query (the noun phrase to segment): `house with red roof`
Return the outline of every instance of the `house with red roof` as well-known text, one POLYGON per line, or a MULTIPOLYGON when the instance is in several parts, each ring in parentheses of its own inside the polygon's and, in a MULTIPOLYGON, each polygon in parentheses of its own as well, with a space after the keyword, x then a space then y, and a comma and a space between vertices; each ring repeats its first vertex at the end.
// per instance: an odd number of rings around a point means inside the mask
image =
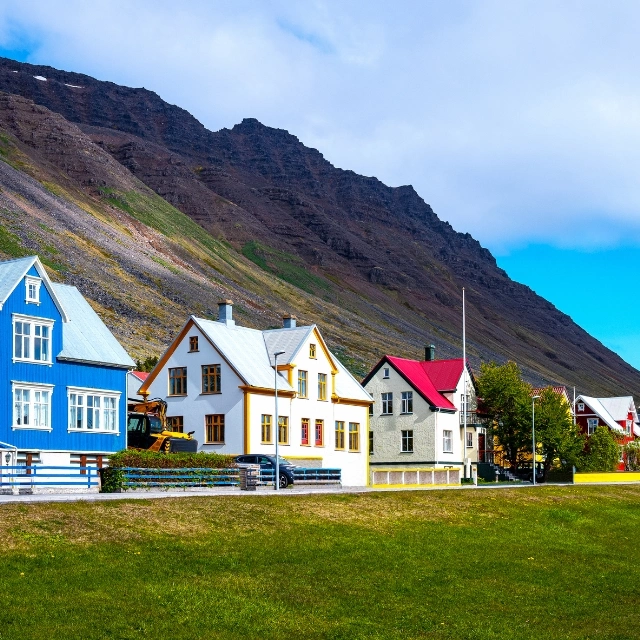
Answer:
POLYGON ((133 370, 128 372, 127 379, 127 398, 130 400, 141 401, 143 400, 143 396, 139 394, 139 390, 142 384, 148 377, 149 373, 147 372, 133 370))
POLYGON ((462 472, 466 461, 468 474, 470 465, 478 462, 478 452, 485 450, 486 432, 476 415, 477 401, 474 377, 467 362, 466 370, 462 358, 435 360, 435 347, 431 345, 425 349, 425 360, 414 360, 385 355, 361 383, 374 399, 370 415, 369 452, 372 476, 378 468, 399 469, 437 469, 454 468, 462 472))

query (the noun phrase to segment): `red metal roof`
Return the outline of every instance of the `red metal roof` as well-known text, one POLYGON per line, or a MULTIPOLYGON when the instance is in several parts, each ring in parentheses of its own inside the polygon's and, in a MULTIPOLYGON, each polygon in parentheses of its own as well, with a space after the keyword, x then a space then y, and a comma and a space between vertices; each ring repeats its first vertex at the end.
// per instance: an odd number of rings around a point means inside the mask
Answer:
POLYGON ((149 375, 149 372, 135 371, 136 370, 129 372, 137 378, 142 382, 144 382, 149 375))
MULTIPOLYGON (((446 363, 453 363, 457 360, 432 361, 428 362, 405 359, 392 356, 386 356, 386 360, 402 375, 406 378, 415 389, 432 405, 441 409, 456 410, 454 405, 440 393, 425 365, 431 365, 445 363, 444 367, 432 367, 440 385, 443 380, 448 384, 452 380, 454 365, 446 363)), ((458 381, 462 372, 462 359, 459 359, 459 367, 458 381)), ((457 382, 450 387, 442 387, 443 391, 453 389, 457 386, 457 382)))
POLYGON ((463 372, 463 358, 458 358, 454 359, 426 361, 419 362, 439 392, 454 391, 457 387, 463 372))

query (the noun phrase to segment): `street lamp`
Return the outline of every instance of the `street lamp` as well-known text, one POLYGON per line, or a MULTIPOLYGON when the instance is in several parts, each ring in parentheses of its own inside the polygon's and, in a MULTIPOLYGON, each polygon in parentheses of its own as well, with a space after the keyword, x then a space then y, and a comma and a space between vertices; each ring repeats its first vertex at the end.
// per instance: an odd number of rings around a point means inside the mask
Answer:
POLYGON ((539 394, 532 397, 532 480, 534 487, 536 484, 536 452, 535 429, 535 400, 540 398, 539 394))
POLYGON ((275 455, 276 459, 275 474, 275 490, 279 491, 279 429, 278 406, 278 379, 277 360, 279 356, 284 354, 284 351, 279 351, 274 353, 274 366, 275 374, 274 381, 275 409, 275 455))

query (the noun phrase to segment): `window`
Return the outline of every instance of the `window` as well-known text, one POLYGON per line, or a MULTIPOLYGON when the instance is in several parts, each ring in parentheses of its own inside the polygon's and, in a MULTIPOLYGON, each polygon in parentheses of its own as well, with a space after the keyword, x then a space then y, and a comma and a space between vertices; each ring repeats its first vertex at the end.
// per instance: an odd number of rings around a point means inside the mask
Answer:
POLYGON ((388 368, 383 368, 383 379, 389 379, 390 377, 390 369, 388 368))
POLYGON ((373 416, 374 414, 374 403, 370 403, 372 404, 369 404, 369 416, 373 416))
POLYGON ((167 417, 167 424, 170 431, 174 432, 183 433, 184 431, 184 423, 183 416, 173 416, 171 417, 167 417))
POLYGON ((343 450, 345 447, 345 425, 344 421, 335 421, 335 449, 339 450, 343 450))
POLYGON ((301 445, 309 445, 309 441, 310 421, 308 418, 301 418, 301 445))
POLYGON ((169 368, 169 395, 187 395, 187 367, 169 368))
POLYGON ((312 359, 316 359, 316 344, 310 344, 309 347, 309 357, 312 359))
POLYGON ((588 435, 592 435, 595 431, 598 426, 598 422, 599 422, 598 418, 588 418, 587 421, 588 431, 588 435))
POLYGON ((51 336, 53 321, 44 321, 41 319, 31 319, 26 317, 14 315, 13 320, 14 342, 14 360, 18 360, 39 363, 51 363, 51 336))
POLYGON ((262 414, 261 419, 261 443, 272 443, 272 415, 268 414, 262 414))
MULTIPOLYGON (((221 393, 221 365, 217 364, 213 365, 202 365, 202 394, 215 393, 221 393)), ((186 392, 186 378, 185 380, 185 394, 186 392)))
POLYGON ((404 414, 409 414, 413 413, 413 395, 412 391, 401 392, 401 412, 404 414))
POLYGON ((299 397, 303 398, 307 398, 308 395, 307 390, 307 384, 308 372, 303 370, 298 370, 298 393, 299 397))
POLYGON ((349 451, 359 451, 359 423, 351 422, 349 424, 349 451))
POLYGON ((13 384, 14 407, 13 416, 13 428, 25 428, 51 430, 51 397, 53 390, 53 385, 23 385, 13 384))
POLYGON ((278 421, 278 432, 279 444, 289 444, 289 424, 287 416, 279 416, 278 421))
POLYGON ((189 337, 189 351, 191 352, 195 352, 199 351, 198 342, 198 336, 193 336, 189 337))
POLYGON ((633 420, 626 420, 626 433, 629 434, 631 433, 632 421, 633 420))
POLYGON ((443 430, 443 452, 448 453, 453 453, 453 447, 452 430, 443 430))
POLYGON ((68 388, 69 421, 68 422, 68 430, 111 432, 118 432, 118 409, 119 393, 112 393, 106 394, 100 390, 73 388, 68 388))
POLYGON ((584 403, 578 403, 578 411, 583 412, 585 407, 584 403))
POLYGON ((327 374, 323 373, 318 373, 318 400, 327 400, 327 374))
POLYGON ((372 455, 374 454, 374 433, 371 429, 369 432, 369 454, 372 455))
POLYGON ((466 447, 469 448, 473 448, 473 432, 467 432, 466 435, 466 447))
POLYGON ((315 427, 314 440, 316 446, 323 446, 324 424, 324 420, 315 420, 315 427))
POLYGON ((460 404, 461 410, 460 408, 461 415, 469 411, 469 395, 465 394, 461 394, 460 400, 460 404))
POLYGON ((205 415, 205 444, 224 444, 224 414, 212 414, 210 415, 205 415))
POLYGON ((382 393, 382 414, 393 414, 393 393, 389 392, 387 393, 382 393))
POLYGON ((41 279, 33 277, 25 277, 26 297, 26 303, 32 303, 39 304, 40 300, 39 295, 41 283, 41 279))
POLYGON ((401 452, 408 453, 414 451, 413 444, 413 430, 401 430, 401 452))

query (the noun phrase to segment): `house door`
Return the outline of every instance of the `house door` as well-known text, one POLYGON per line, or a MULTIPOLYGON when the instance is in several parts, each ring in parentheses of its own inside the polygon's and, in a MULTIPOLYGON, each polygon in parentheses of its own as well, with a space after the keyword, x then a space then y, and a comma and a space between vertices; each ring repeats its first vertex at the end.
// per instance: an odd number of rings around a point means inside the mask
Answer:
POLYGON ((485 433, 478 433, 478 462, 485 463, 485 433))

